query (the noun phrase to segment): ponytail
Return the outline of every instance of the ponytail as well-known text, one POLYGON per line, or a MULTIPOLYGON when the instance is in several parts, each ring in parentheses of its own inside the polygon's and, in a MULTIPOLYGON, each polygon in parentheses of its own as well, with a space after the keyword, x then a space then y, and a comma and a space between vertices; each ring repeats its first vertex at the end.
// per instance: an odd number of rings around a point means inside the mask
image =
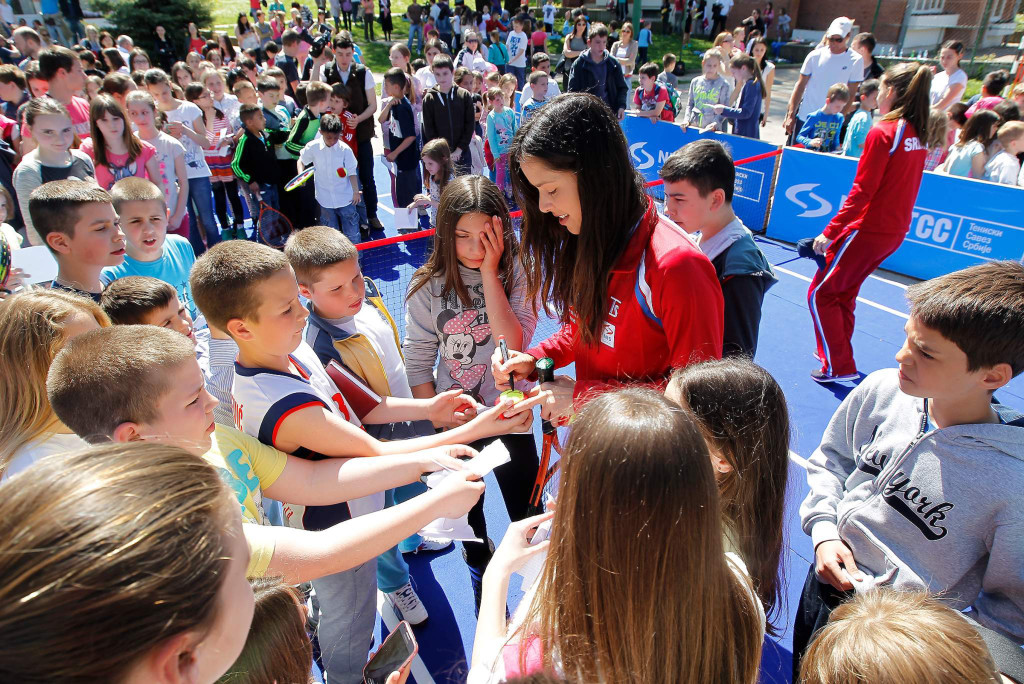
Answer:
POLYGON ((764 84, 762 73, 758 61, 748 54, 741 54, 732 58, 730 62, 730 66, 737 69, 748 68, 751 72, 760 89, 762 99, 767 96, 767 90, 764 84))
POLYGON ((883 117, 883 121, 903 120, 912 125, 920 139, 925 140, 929 139, 931 102, 930 93, 932 74, 928 65, 917 65, 910 63, 900 63, 889 68, 882 77, 883 83, 895 93, 891 111, 883 117))

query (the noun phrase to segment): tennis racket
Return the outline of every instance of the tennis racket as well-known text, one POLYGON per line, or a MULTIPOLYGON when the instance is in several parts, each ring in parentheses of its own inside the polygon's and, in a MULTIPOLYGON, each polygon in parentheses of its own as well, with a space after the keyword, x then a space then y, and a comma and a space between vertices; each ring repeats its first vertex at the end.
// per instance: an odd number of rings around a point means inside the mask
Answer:
MULTIPOLYGON (((549 421, 545 419, 542 423, 542 446, 538 471, 530 498, 529 515, 536 515, 544 512, 545 504, 545 493, 551 494, 556 485, 552 481, 560 465, 560 460, 550 464, 552 448, 557 448, 557 428, 549 421)), ((554 382, 554 361, 548 357, 543 357, 536 362, 539 383, 554 382)))
POLYGON ((282 250, 293 229, 291 222, 282 212, 261 201, 257 226, 260 237, 266 245, 282 250))
POLYGON ((311 165, 287 182, 284 186, 284 191, 292 191, 306 184, 314 174, 314 167, 311 165))

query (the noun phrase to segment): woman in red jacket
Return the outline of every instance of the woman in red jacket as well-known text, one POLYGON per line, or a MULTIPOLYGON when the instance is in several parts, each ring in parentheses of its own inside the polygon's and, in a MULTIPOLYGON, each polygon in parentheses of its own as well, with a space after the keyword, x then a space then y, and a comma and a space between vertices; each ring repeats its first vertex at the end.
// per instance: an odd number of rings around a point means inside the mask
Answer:
POLYGON ((517 132, 510 149, 510 170, 515 196, 523 212, 521 256, 531 295, 556 308, 563 325, 556 334, 530 350, 511 352, 507 364, 495 353, 492 372, 500 388, 513 372, 519 378, 533 375, 537 358, 551 356, 557 368, 576 363, 576 378, 562 376, 534 392, 538 399, 523 406, 542 403, 542 417, 558 420, 572 414, 574 400, 625 382, 664 385, 671 370, 696 361, 720 357, 723 337, 723 298, 712 264, 679 227, 660 217, 645 190, 643 177, 634 169, 622 129, 609 107, 592 95, 570 93, 551 101, 517 132))
POLYGON ((877 106, 883 117, 868 133, 851 191, 840 210, 813 243, 814 250, 826 258, 826 266, 815 274, 808 291, 808 302, 813 324, 821 368, 811 373, 812 380, 823 383, 859 378, 853 355, 851 340, 854 328, 854 310, 859 289, 866 278, 901 245, 909 229, 914 205, 922 178, 927 148, 932 73, 927 66, 904 63, 889 68, 882 77, 877 106))

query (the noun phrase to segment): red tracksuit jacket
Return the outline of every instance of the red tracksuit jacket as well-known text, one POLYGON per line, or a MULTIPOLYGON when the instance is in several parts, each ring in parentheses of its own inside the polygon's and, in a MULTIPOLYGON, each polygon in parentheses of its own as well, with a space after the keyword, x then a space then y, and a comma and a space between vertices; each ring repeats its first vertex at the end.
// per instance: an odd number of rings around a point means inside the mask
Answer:
POLYGON ((559 331, 527 352, 537 358, 548 356, 554 360, 556 369, 576 363, 575 396, 590 395, 627 382, 651 383, 663 387, 671 370, 698 361, 720 357, 723 343, 723 295, 712 264, 682 229, 657 214, 652 202, 609 276, 607 307, 600 339, 597 344, 584 344, 578 340, 575 317, 571 312, 559 331))
POLYGON ((845 230, 858 230, 865 233, 884 233, 905 235, 909 229, 914 205, 923 175, 924 159, 927 155, 927 148, 912 125, 901 119, 892 121, 879 121, 867 134, 864 149, 851 190, 841 209, 828 224, 822 234, 833 241, 845 230))

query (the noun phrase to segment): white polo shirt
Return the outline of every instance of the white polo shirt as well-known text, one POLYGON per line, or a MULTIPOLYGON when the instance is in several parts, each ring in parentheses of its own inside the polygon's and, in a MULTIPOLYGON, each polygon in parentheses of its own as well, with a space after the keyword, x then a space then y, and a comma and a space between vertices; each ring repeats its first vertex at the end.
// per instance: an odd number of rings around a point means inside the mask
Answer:
POLYGON ((315 169, 314 176, 315 197, 319 205, 325 208, 335 208, 347 206, 352 203, 352 186, 350 178, 357 173, 357 160, 350 147, 340 140, 332 147, 327 147, 320 136, 305 145, 298 159, 305 165, 313 164, 315 169))

